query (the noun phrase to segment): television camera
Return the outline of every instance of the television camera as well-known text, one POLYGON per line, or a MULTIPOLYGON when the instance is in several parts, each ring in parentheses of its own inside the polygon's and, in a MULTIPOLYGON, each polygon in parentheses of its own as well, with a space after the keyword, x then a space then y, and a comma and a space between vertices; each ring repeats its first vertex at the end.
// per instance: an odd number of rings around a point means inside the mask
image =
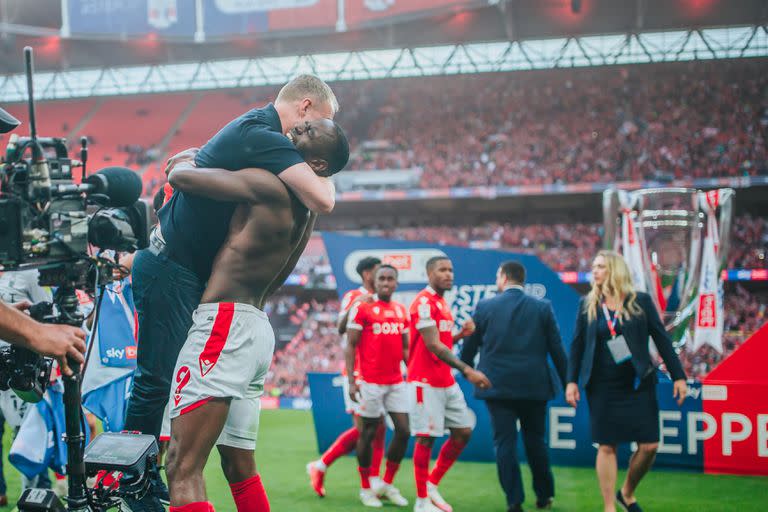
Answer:
MULTIPOLYGON (((86 177, 87 139, 81 139, 80 161, 69 158, 66 139, 54 137, 37 137, 33 81, 33 51, 28 46, 24 50, 28 96, 30 137, 10 134, 4 158, 0 162, 0 270, 9 271, 38 268, 40 285, 54 287, 53 302, 34 305, 29 313, 40 322, 82 326, 84 321, 76 290, 99 294, 93 315, 95 328, 105 285, 112 280, 112 270, 119 266, 119 259, 106 257, 102 251, 131 252, 148 246, 149 224, 149 205, 139 200, 143 185, 137 174, 129 169, 111 167, 86 177), (72 177, 74 168, 81 168, 80 184, 72 177)), ((65 507, 50 489, 26 489, 18 503, 18 511, 101 511, 120 506, 126 496, 139 499, 148 492, 156 470, 157 446, 153 437, 137 434, 101 434, 86 447, 80 395, 81 368, 69 360, 73 375, 63 377, 66 428, 68 491, 65 507), (101 478, 96 488, 87 488, 86 477, 98 475, 116 478, 101 478)), ((24 401, 35 402, 41 400, 50 380, 52 361, 23 348, 10 346, 0 349, 0 389, 13 389, 24 401)), ((0 108, 0 135, 14 130, 22 123, 0 108)))

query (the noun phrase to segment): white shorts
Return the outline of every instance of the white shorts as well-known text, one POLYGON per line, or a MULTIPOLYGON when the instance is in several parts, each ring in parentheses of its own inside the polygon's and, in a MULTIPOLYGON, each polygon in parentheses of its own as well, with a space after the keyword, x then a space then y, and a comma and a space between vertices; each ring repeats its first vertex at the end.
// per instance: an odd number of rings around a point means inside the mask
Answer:
POLYGON ((193 410, 214 398, 232 398, 229 413, 221 434, 216 444, 250 450, 255 449, 259 422, 260 402, 268 369, 272 360, 275 338, 266 314, 253 306, 239 303, 200 304, 193 314, 193 324, 177 360, 171 392, 170 419, 175 418, 193 410))
POLYGON ((342 383, 341 387, 343 396, 346 414, 359 415, 359 404, 351 400, 349 396, 349 383, 348 379, 346 375, 341 375, 342 383))
POLYGON ((410 410, 410 397, 407 384, 403 382, 391 385, 383 385, 362 381, 358 382, 360 391, 357 412, 359 416, 367 418, 379 418, 382 414, 389 413, 408 413, 410 410))
POLYGON ((410 383, 413 402, 410 417, 411 434, 418 437, 442 437, 448 428, 467 428, 474 429, 476 422, 476 417, 474 413, 468 406, 459 385, 455 383, 451 386, 446 388, 441 388, 419 383, 410 383))

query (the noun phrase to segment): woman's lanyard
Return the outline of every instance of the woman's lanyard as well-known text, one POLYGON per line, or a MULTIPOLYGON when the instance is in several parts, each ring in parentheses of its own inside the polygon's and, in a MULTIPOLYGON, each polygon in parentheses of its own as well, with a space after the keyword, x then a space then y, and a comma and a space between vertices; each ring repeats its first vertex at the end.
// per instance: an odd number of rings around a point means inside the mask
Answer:
POLYGON ((607 325, 611 335, 611 338, 616 338, 617 335, 616 328, 615 328, 621 313, 621 309, 620 308, 616 310, 614 318, 611 320, 610 313, 604 300, 602 306, 607 325))

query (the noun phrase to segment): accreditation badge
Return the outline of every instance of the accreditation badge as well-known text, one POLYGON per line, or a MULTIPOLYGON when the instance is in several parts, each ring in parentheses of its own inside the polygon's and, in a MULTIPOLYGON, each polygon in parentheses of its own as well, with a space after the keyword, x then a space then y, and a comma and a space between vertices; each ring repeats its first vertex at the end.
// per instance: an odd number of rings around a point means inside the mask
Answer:
POLYGON ((607 343, 609 350, 613 359, 616 364, 620 364, 631 359, 631 353, 626 340, 623 335, 618 335, 609 340, 607 343))

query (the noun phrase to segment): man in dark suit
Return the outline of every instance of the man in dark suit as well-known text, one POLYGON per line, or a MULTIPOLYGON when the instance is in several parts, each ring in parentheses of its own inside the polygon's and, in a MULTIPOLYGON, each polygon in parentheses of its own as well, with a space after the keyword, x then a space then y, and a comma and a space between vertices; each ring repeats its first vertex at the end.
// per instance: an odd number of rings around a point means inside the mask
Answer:
POLYGON ((509 261, 502 264, 497 271, 496 283, 500 293, 496 297, 479 302, 473 317, 476 327, 474 334, 463 344, 461 360, 473 367, 476 354, 480 353, 477 369, 485 373, 493 384, 492 388, 475 390, 475 397, 486 401, 492 422, 499 480, 505 492, 510 512, 522 510, 524 493, 516 450, 517 440, 517 420, 521 423, 524 444, 533 479, 537 508, 550 508, 554 495, 554 479, 549 463, 545 439, 547 402, 555 396, 558 386, 548 363, 547 354, 551 357, 561 382, 565 382, 567 363, 558 326, 550 302, 526 295, 523 287, 525 280, 525 269, 519 262, 509 261))

